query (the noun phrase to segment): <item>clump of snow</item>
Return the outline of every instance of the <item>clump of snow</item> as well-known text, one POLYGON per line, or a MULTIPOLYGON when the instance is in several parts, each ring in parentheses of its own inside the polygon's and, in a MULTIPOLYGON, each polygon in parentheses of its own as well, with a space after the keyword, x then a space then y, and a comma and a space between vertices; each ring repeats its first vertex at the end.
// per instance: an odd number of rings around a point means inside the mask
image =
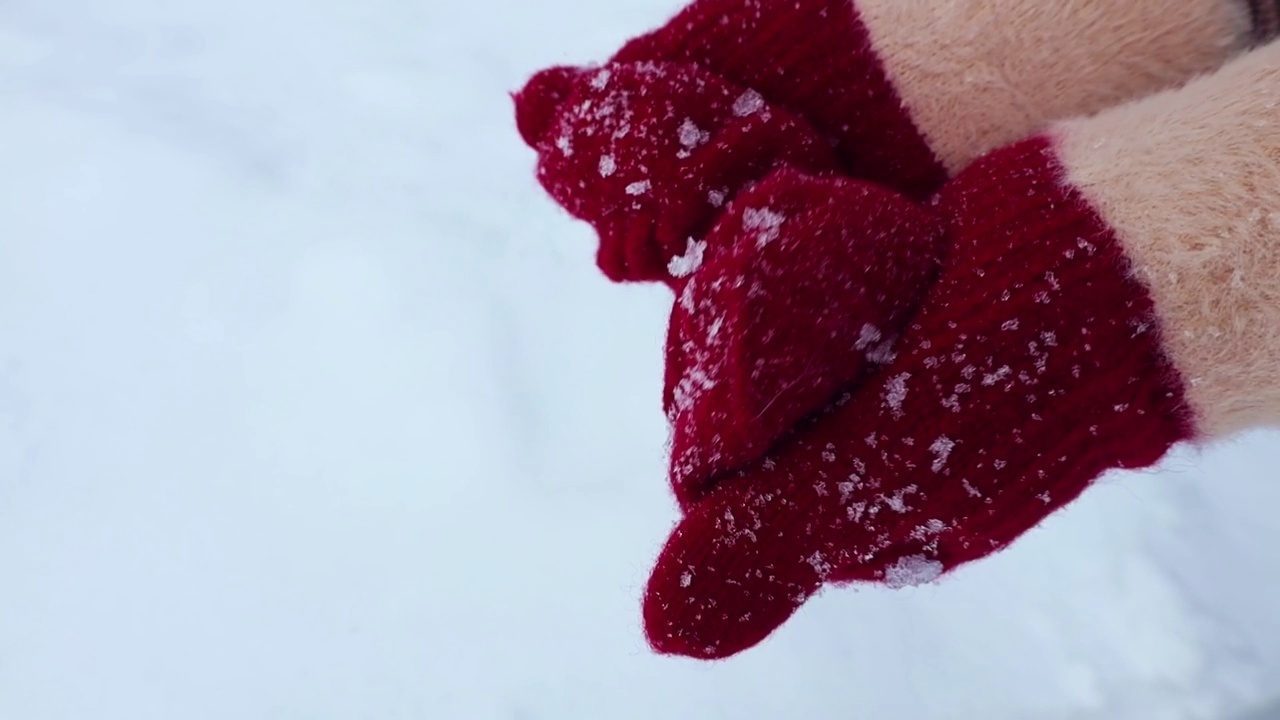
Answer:
POLYGON ((749 208, 744 211, 743 218, 743 226, 745 230, 757 232, 756 241, 758 246, 763 247, 779 237, 781 226, 786 219, 784 215, 767 208, 749 208))
POLYGON ((830 574, 832 567, 821 552, 815 552, 806 560, 819 576, 825 578, 830 574))
POLYGON ((682 278, 690 275, 700 267, 704 260, 707 242, 688 238, 685 254, 674 257, 668 262, 668 272, 674 277, 682 278))
POLYGON ((918 527, 918 532, 922 534, 929 535, 939 534, 948 529, 947 524, 941 520, 937 519, 930 519, 923 525, 918 527))
POLYGON ((903 409, 903 405, 908 391, 906 383, 910 378, 912 374, 904 372, 890 379, 886 388, 884 395, 884 403, 891 410, 895 416, 901 416, 903 409))
POLYGON ((857 486, 857 476, 851 476, 850 480, 840 482, 837 485, 841 498, 841 503, 846 503, 848 502, 857 486))
POLYGON ((625 193, 631 196, 637 196, 645 194, 650 190, 651 186, 649 180, 633 182, 625 187, 625 193))
POLYGON ((940 577, 943 571, 943 566, 941 562, 929 559, 921 555, 913 555, 902 558, 885 570, 885 583, 889 588, 898 589, 922 585, 932 582, 940 577))
POLYGON ((723 206, 727 198, 727 193, 719 190, 708 191, 708 203, 717 208, 723 206))
POLYGON ((909 510, 906 501, 906 496, 918 493, 918 486, 914 485, 910 485, 897 491, 892 495, 883 497, 883 501, 885 505, 894 511, 900 514, 906 514, 909 510))
POLYGON ((715 387, 716 381, 714 377, 700 366, 695 366, 689 370, 679 382, 673 392, 675 405, 680 411, 687 411, 692 408, 697 399, 702 393, 715 387))
POLYGON ((890 363, 895 359, 896 355, 894 351, 894 338, 888 338, 869 351, 866 356, 870 362, 880 365, 886 365, 890 363))
POLYGON ((935 459, 931 466, 932 471, 936 473, 941 472, 945 466, 956 443, 944 435, 937 438, 929 448, 931 452, 935 454, 935 459))
POLYGON ((739 117, 745 117, 759 112, 765 106, 765 100, 757 91, 748 89, 736 99, 732 108, 735 115, 739 117))
POLYGON ((990 386, 1000 381, 1005 379, 1011 375, 1012 370, 1008 365, 998 368, 994 373, 984 374, 982 382, 982 386, 990 386))
POLYGON ((702 130, 694 123, 692 119, 686 118, 683 122, 678 131, 680 144, 687 149, 693 149, 703 144, 709 140, 710 136, 709 132, 702 130))
POLYGON ((860 330, 858 339, 855 342, 855 349, 860 351, 865 350, 873 344, 881 339, 882 335, 879 329, 870 323, 865 323, 860 330))
POLYGON ((616 170, 616 159, 611 155, 602 155, 599 160, 598 171, 601 177, 609 177, 613 175, 616 170))

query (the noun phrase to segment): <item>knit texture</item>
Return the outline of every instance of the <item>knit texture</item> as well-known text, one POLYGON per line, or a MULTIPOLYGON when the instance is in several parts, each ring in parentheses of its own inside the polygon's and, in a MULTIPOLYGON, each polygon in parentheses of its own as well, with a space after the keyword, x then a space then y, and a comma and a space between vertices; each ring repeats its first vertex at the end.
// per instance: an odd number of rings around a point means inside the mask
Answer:
POLYGON ((552 68, 537 75, 516 98, 518 126, 527 141, 539 150, 537 178, 550 195, 575 217, 592 223, 600 237, 597 264, 613 280, 665 280, 678 287, 706 253, 705 235, 726 201, 744 186, 761 178, 773 167, 786 164, 812 173, 833 172, 839 167, 829 142, 801 119, 768 103, 757 93, 688 63, 612 63, 594 70, 552 68))
POLYGON ((943 189, 936 208, 947 221, 948 254, 938 279, 896 349, 896 358, 871 379, 800 423, 752 467, 722 478, 690 478, 716 487, 681 519, 658 558, 644 596, 645 633, 655 651, 704 658, 723 658, 750 647, 766 637, 827 582, 870 581, 896 587, 921 583, 1002 548, 1078 495, 1105 470, 1151 466, 1175 443, 1194 435, 1181 380, 1164 355, 1151 297, 1132 276, 1122 247, 1112 231, 1064 178, 1049 141, 1038 137, 988 155, 943 189))
POLYGON ((710 69, 736 83, 759 91, 765 98, 805 119, 834 141, 846 174, 879 183, 920 199, 935 191, 948 176, 914 123, 885 72, 853 0, 695 0, 661 28, 627 43, 615 56, 615 61, 686 60, 710 69))
POLYGON ((805 415, 821 408, 839 391, 892 358, 891 347, 935 277, 942 249, 943 223, 935 214, 880 186, 844 179, 818 179, 783 169, 737 198, 708 237, 710 245, 725 249, 694 274, 672 311, 667 338, 665 407, 672 426, 671 481, 678 502, 687 509, 707 488, 689 480, 709 478, 750 463, 805 415))

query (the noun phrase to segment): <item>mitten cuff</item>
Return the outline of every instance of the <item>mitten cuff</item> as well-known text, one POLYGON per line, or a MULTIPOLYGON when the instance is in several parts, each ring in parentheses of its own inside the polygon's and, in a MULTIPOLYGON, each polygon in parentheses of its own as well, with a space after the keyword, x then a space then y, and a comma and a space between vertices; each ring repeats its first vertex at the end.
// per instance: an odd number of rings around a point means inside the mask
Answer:
POLYGON ((1053 131, 1068 181, 1080 189, 1119 236, 1139 278, 1149 287, 1164 335, 1164 348, 1186 382, 1188 399, 1196 414, 1199 435, 1213 437, 1280 422, 1280 115, 1275 94, 1280 84, 1280 43, 1275 41, 1184 87, 1083 119, 1060 123, 1053 131))

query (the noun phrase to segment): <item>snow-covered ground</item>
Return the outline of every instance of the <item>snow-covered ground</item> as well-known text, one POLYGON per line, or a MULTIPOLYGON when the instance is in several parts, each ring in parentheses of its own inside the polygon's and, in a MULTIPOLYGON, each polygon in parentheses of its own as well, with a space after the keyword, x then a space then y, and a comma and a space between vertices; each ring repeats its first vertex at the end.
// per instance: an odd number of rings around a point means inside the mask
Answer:
POLYGON ((1280 440, 1262 433, 1197 457, 1183 453, 1155 472, 1114 476, 1009 551, 938 585, 904 591, 850 590, 826 593, 759 649, 714 666, 651 656, 638 629, 638 591, 675 514, 665 488, 659 373, 666 291, 608 285, 593 268, 590 232, 559 214, 532 183, 532 154, 518 142, 506 93, 543 64, 597 58, 674 10, 674 0, 363 0, 8 0, 0 6, 0 717, 15 720, 695 719, 1058 720, 1261 720, 1280 698, 1280 440))

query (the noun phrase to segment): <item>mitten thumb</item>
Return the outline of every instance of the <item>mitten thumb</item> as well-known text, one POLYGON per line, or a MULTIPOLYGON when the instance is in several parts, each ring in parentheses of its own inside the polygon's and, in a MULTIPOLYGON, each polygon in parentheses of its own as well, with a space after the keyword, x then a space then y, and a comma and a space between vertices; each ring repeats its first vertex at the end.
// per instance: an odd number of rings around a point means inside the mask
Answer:
POLYGON ((816 538, 801 531, 803 513, 784 492, 755 492, 749 488, 762 488, 763 484, 727 486, 691 508, 668 538, 649 579, 643 599, 644 630, 650 645, 656 652, 702 659, 723 659, 755 645, 784 623, 808 598, 817 593, 825 579, 826 561, 813 542, 816 538))

